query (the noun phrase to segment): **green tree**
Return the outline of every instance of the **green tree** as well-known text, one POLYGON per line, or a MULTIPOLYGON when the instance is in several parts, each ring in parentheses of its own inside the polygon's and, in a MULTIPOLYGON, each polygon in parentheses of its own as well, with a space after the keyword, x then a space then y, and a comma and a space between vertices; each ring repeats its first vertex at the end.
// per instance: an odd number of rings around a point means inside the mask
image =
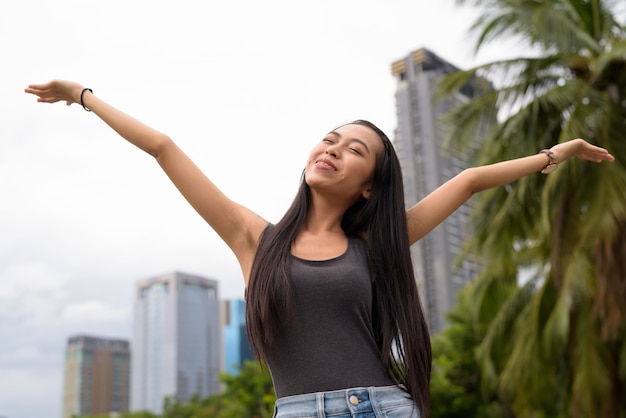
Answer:
MULTIPOLYGON (((509 405, 499 399, 495 390, 488 391, 482 390, 481 382, 482 378, 480 369, 476 356, 476 351, 484 335, 484 326, 473 320, 473 283, 470 283, 459 293, 457 303, 453 309, 446 314, 448 324, 446 328, 432 338, 433 352, 433 369, 431 379, 431 418, 514 418, 509 405)), ((507 289, 501 286, 502 296, 494 301, 505 300, 507 295, 514 291, 516 286, 511 286, 507 289)), ((498 305, 491 308, 498 309, 498 305)))
MULTIPOLYGON (((224 386, 224 390, 220 393, 202 399, 195 395, 187 402, 182 402, 174 397, 164 398, 163 415, 155 415, 149 412, 127 412, 120 415, 115 418, 270 418, 273 413, 273 409, 276 398, 270 374, 266 368, 256 361, 246 361, 239 369, 238 375, 224 373, 219 377, 224 386)), ((114 418, 109 415, 84 416, 83 418, 114 418)))
POLYGON ((219 395, 223 406, 221 418, 270 418, 273 414, 274 403, 276 399, 270 374, 266 368, 256 361, 246 361, 243 366, 239 368, 239 372, 236 376, 225 374, 222 375, 222 381, 225 385, 225 389, 223 393, 219 395))
POLYGON ((75 418, 159 418, 159 416, 149 412, 145 411, 139 411, 135 412, 125 412, 117 414, 115 413, 107 414, 89 415, 75 416, 75 418))
POLYGON ((474 290, 475 318, 490 322, 478 353, 485 383, 512 401, 519 416, 626 417, 626 200, 626 29, 618 17, 617 6, 624 2, 604 0, 461 0, 457 2, 477 7, 483 12, 472 27, 478 36, 476 50, 497 39, 514 36, 531 56, 490 63, 450 75, 441 86, 446 95, 457 90, 475 75, 493 81, 496 87, 455 109, 447 119, 451 124, 450 138, 463 145, 479 134, 484 140, 475 158, 482 164, 530 154, 564 140, 581 137, 610 150, 618 161, 609 165, 570 160, 549 176, 526 176, 513 186, 485 192, 478 197, 475 215, 476 234, 467 247, 489 261, 474 290), (488 317, 496 288, 506 283, 516 283, 523 276, 523 283, 495 313, 488 317))
POLYGON ((237 376, 225 373, 221 375, 220 379, 224 385, 224 389, 221 393, 202 399, 194 396, 188 403, 183 403, 176 399, 165 399, 163 418, 270 418, 273 413, 273 409, 276 398, 274 392, 272 382, 268 370, 257 361, 247 361, 239 368, 237 376))

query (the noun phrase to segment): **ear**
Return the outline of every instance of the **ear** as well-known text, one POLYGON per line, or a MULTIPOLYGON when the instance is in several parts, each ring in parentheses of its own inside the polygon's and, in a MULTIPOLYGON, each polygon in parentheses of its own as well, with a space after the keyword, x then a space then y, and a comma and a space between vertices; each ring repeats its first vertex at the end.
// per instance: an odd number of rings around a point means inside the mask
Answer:
POLYGON ((363 198, 368 199, 370 198, 371 194, 371 189, 372 185, 370 184, 368 184, 364 190, 363 189, 362 194, 363 198))

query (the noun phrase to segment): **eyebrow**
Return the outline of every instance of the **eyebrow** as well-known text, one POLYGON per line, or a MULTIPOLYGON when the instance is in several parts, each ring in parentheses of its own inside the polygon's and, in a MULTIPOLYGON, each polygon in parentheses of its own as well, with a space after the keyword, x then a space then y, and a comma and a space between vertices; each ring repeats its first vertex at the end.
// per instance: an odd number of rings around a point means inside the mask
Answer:
MULTIPOLYGON (((358 138, 353 138, 349 140, 351 141, 349 142, 356 142, 362 145, 369 154, 370 152, 370 150, 366 143, 362 140, 358 138)), ((335 135, 340 138, 342 137, 342 135, 335 131, 332 131, 327 134, 330 134, 335 135)))

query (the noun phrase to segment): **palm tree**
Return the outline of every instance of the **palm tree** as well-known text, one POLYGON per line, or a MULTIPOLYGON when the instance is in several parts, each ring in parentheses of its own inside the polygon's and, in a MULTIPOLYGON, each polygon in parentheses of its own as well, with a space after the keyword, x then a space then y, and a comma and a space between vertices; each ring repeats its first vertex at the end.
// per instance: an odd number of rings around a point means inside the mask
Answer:
POLYGON ((534 416, 626 417, 626 26, 618 21, 618 7, 624 0, 461 0, 457 3, 479 7, 483 12, 472 27, 477 36, 476 51, 501 37, 513 37, 524 42, 531 56, 495 62, 449 75, 442 85, 442 93, 454 93, 475 76, 492 81, 496 86, 477 98, 454 109, 446 119, 451 123, 450 142, 466 144, 478 134, 485 139, 475 158, 483 164, 533 153, 570 138, 581 137, 609 149, 618 160, 612 164, 596 164, 571 160, 549 175, 526 176, 514 185, 480 194, 474 216, 476 232, 468 247, 489 262, 475 286, 476 316, 481 322, 488 318, 489 326, 478 354, 487 383, 509 398, 519 416, 534 416), (495 313, 491 308, 499 285, 520 282, 517 290, 495 313))

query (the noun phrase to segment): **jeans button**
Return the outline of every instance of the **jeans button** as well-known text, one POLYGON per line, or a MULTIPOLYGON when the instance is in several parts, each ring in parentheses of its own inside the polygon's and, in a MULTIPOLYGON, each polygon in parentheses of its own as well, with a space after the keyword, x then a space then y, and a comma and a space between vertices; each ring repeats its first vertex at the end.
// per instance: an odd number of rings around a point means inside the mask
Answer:
POLYGON ((353 405, 355 406, 358 405, 359 401, 357 397, 353 395, 349 397, 349 402, 353 405))

